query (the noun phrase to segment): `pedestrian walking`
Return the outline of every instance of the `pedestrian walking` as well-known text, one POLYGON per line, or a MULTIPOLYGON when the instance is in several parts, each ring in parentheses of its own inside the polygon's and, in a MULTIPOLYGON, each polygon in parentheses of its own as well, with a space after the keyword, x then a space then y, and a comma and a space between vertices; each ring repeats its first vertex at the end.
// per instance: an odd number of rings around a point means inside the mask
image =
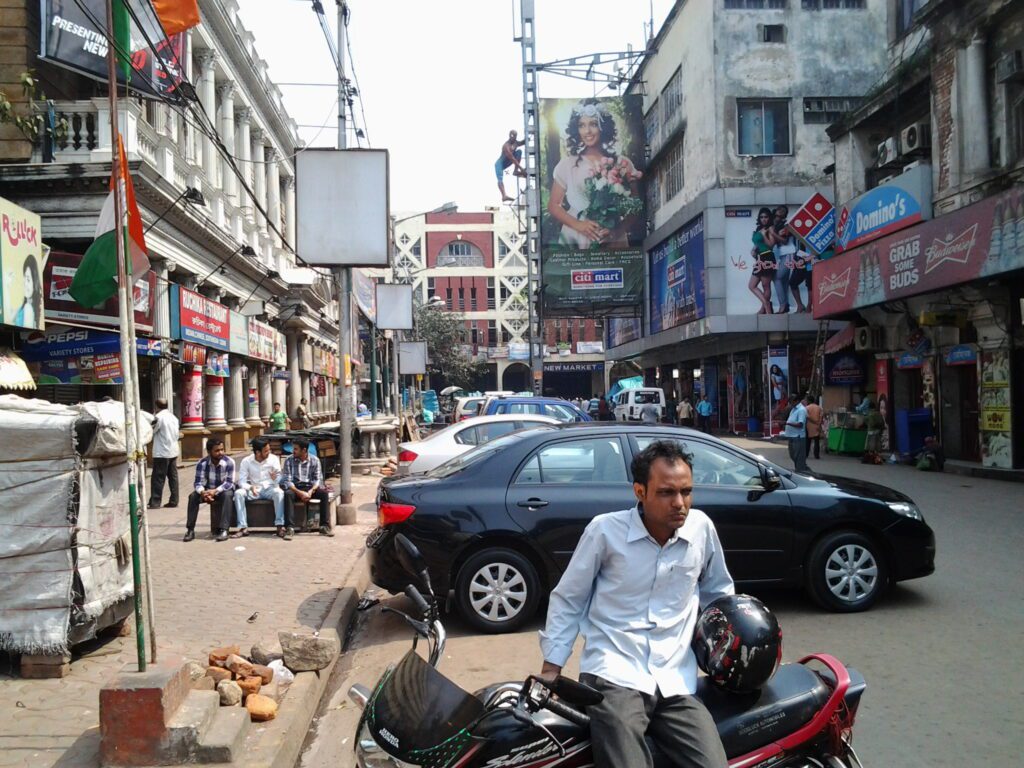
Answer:
POLYGON ((822 428, 823 408, 812 400, 806 404, 807 416, 807 440, 806 457, 810 457, 813 446, 813 454, 815 459, 820 459, 820 447, 822 428))
POLYGON ((598 421, 607 421, 611 420, 611 413, 608 402, 603 393, 599 394, 598 411, 598 421))
POLYGON ((684 397, 679 403, 676 409, 679 424, 682 426, 692 427, 694 423, 694 409, 692 404, 689 399, 684 397))
POLYGON ((706 394, 702 394, 701 398, 696 408, 698 423, 698 429, 703 432, 710 434, 710 418, 714 409, 708 400, 706 394))
POLYGON ((658 405, 648 402, 641 407, 640 417, 641 423, 654 424, 659 423, 660 411, 658 405))
POLYGON ((288 426, 288 418, 287 414, 282 408, 279 402, 273 403, 273 410, 269 417, 271 432, 283 432, 287 430, 288 426))
POLYGON ((207 455, 197 463, 193 492, 189 495, 187 513, 187 529, 183 541, 190 542, 195 538, 194 532, 200 504, 207 503, 220 512, 215 537, 216 542, 228 539, 227 531, 230 525, 234 488, 235 464, 232 458, 226 455, 223 439, 212 437, 206 441, 207 455))
POLYGON ((789 455, 794 463, 795 472, 803 474, 810 472, 806 463, 807 451, 807 421, 806 396, 800 401, 796 395, 790 395, 791 409, 787 418, 784 434, 789 443, 789 455))
POLYGON ((166 399, 160 398, 155 400, 156 412, 153 426, 154 434, 152 453, 153 465, 148 509, 159 508, 162 498, 163 488, 166 480, 169 490, 169 500, 166 507, 176 507, 179 502, 179 492, 177 462, 180 451, 179 439, 180 435, 180 427, 178 419, 169 411, 166 399))

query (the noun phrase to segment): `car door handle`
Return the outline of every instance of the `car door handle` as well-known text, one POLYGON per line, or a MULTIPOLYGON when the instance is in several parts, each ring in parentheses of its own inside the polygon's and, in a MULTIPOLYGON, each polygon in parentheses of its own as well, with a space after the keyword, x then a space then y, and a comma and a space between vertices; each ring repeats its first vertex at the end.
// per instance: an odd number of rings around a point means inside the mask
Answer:
POLYGON ((518 502, 517 505, 522 508, 534 509, 541 508, 548 506, 549 502, 539 499, 533 498, 527 500, 518 502))

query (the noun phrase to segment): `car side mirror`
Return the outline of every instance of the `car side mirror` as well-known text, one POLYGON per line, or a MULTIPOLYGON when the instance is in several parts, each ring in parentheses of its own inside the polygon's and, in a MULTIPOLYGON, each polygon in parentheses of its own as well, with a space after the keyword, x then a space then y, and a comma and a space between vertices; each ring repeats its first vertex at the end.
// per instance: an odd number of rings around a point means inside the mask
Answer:
POLYGON ((762 465, 761 470, 763 485, 766 491, 773 491, 782 487, 782 482, 781 478, 775 470, 768 466, 762 465))

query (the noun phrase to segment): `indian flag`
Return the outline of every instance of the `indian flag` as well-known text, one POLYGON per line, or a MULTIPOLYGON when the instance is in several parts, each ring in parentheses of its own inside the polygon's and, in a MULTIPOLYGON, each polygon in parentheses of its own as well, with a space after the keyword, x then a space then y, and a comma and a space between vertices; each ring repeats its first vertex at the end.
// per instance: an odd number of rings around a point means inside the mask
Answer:
POLYGON ((95 239, 88 249, 72 280, 69 293, 82 307, 99 307, 116 294, 118 269, 115 237, 119 231, 124 238, 131 265, 131 286, 149 270, 150 266, 144 239, 143 226, 127 164, 127 158, 122 141, 119 145, 118 175, 111 176, 111 191, 104 203, 96 229, 95 239), (120 194, 122 201, 122 210, 127 213, 127 226, 122 222, 119 227, 115 216, 115 194, 120 194))

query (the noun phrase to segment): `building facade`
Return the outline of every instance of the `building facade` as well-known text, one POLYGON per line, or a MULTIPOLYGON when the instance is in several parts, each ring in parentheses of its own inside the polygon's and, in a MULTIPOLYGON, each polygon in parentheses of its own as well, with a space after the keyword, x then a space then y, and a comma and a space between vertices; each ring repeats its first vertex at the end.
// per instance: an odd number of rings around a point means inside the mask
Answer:
POLYGON ((818 192, 832 199, 832 147, 825 128, 868 90, 886 68, 885 28, 889 14, 888 0, 803 1, 791 0, 677 1, 630 80, 628 92, 643 95, 648 156, 646 183, 649 236, 645 239, 647 300, 641 320, 611 320, 608 324, 608 361, 634 360, 644 370, 647 385, 662 386, 677 398, 707 395, 715 408, 714 427, 739 432, 777 429, 779 400, 808 386, 818 325, 812 317, 806 261, 794 239, 772 249, 771 257, 760 256, 752 241, 761 208, 789 214, 818 192), (758 275, 753 274, 770 260, 775 266, 758 275))
MULTIPOLYGON (((443 300, 443 310, 459 312, 465 316, 464 354, 486 362, 488 371, 484 389, 520 391, 531 390, 527 271, 522 228, 517 216, 507 210, 494 208, 479 212, 426 213, 395 220, 394 279, 411 281, 417 302, 425 303, 435 296, 443 300)), ((564 397, 582 396, 605 390, 604 329, 600 320, 581 318, 545 320, 544 359, 546 393, 564 397)))
POLYGON ((865 392, 885 407, 894 453, 911 456, 929 433, 937 436, 949 458, 1000 469, 1024 467, 1024 390, 1024 353, 1020 323, 1024 296, 1024 38, 1024 6, 1010 1, 900 0, 886 32, 889 45, 887 73, 862 104, 829 129, 835 142, 836 198, 841 204, 840 252, 814 272, 815 315, 851 321, 846 337, 866 371, 865 392))
MULTIPOLYGON (((293 157, 300 147, 295 124, 239 16, 235 0, 200 0, 202 22, 169 48, 184 88, 194 89, 197 100, 191 104, 131 96, 122 99, 120 127, 146 233, 153 274, 135 286, 136 318, 149 352, 140 362, 143 406, 150 409, 155 398, 166 398, 180 415, 190 454, 208 433, 225 434, 232 448, 243 447, 249 436, 262 429, 276 400, 293 415, 303 397, 317 418, 335 415, 337 315, 330 286, 320 274, 302 267, 295 254, 295 193, 293 157)), ((52 250, 44 275, 46 338, 35 345, 37 362, 49 372, 39 395, 52 399, 77 400, 118 393, 90 375, 90 355, 74 355, 76 372, 62 372, 47 354, 68 355, 58 342, 69 329, 104 334, 116 329, 116 313, 78 308, 65 289, 94 236, 99 212, 108 191, 112 145, 106 85, 38 57, 41 26, 60 23, 40 16, 40 3, 26 0, 4 9, 5 80, 13 80, 21 70, 34 70, 52 106, 54 124, 63 127, 51 140, 29 141, 10 126, 0 126, 0 181, 6 198, 42 216, 42 238, 52 250)), ((2 88, 12 96, 21 89, 5 81, 2 88)), ((27 347, 25 339, 13 338, 14 346, 27 347)))

